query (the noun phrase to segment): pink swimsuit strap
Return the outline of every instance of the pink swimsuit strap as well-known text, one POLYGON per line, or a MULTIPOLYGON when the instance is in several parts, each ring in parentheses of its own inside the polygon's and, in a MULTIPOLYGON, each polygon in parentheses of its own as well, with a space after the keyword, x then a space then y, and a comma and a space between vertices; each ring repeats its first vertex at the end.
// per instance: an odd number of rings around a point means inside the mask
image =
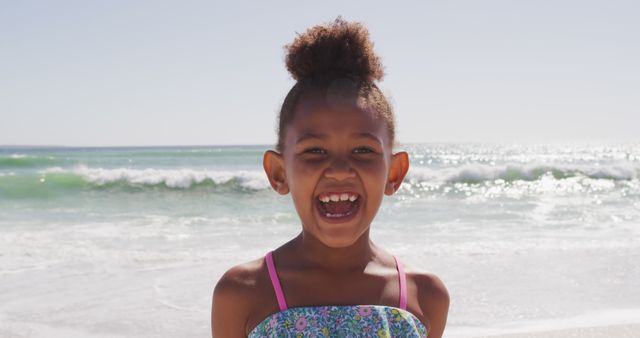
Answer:
POLYGON ((403 265, 398 259, 395 255, 393 256, 395 260, 399 278, 400 298, 399 303, 399 307, 404 310, 406 310, 407 303, 407 299, 406 278, 405 273, 403 265))
POLYGON ((281 311, 287 310, 287 305, 284 296, 277 274, 273 260, 272 251, 267 253, 265 258, 267 263, 268 270, 272 285, 274 289, 280 310, 281 311))
MULTIPOLYGON (((272 254, 272 250, 266 254, 265 258, 271 282, 275 292, 280 311, 284 311, 288 309, 288 307, 278 278, 276 269, 274 264, 272 254)), ((394 255, 394 260, 395 260, 399 278, 400 290, 399 308, 406 310, 407 301, 406 278, 403 265, 394 255)))

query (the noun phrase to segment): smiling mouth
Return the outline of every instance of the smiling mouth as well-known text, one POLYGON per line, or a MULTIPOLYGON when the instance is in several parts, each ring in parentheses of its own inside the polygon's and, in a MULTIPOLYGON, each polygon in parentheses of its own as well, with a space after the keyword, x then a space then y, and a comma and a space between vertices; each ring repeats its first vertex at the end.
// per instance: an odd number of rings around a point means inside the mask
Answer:
POLYGON ((333 223, 339 223, 348 221, 356 214, 359 208, 361 198, 357 193, 347 192, 341 193, 328 193, 322 194, 316 199, 317 203, 316 204, 319 215, 328 222, 333 223))

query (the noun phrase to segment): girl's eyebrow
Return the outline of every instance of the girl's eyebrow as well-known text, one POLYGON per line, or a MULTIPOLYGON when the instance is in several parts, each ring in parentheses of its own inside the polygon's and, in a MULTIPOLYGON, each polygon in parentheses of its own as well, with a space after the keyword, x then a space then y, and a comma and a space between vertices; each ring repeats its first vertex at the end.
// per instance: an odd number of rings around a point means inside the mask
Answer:
POLYGON ((362 132, 364 133, 356 133, 352 134, 352 137, 359 138, 366 138, 376 142, 382 144, 382 140, 378 137, 371 133, 367 132, 362 132))
POLYGON ((328 136, 325 134, 318 134, 309 132, 305 132, 296 140, 296 144, 297 144, 309 139, 326 139, 328 136))
MULTIPOLYGON (((309 132, 305 132, 296 140, 296 144, 298 144, 309 139, 320 139, 324 140, 324 139, 328 138, 328 135, 309 132)), ((351 136, 358 139, 363 138, 369 139, 382 145, 380 138, 371 133, 367 132, 363 132, 361 133, 353 133, 351 136)))

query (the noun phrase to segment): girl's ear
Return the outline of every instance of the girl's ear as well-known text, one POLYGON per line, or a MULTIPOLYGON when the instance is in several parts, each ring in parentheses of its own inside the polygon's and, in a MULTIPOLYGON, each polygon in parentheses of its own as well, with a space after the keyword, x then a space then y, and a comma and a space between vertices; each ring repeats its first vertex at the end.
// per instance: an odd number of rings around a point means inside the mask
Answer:
POLYGON ((288 184, 286 183, 286 179, 284 163, 282 155, 272 150, 265 151, 263 158, 263 165, 265 172, 272 187, 275 191, 282 195, 286 195, 289 191, 288 184))
POLYGON ((384 193, 387 195, 391 195, 396 192, 399 188, 402 182, 408 171, 409 167, 409 158, 407 152, 398 152, 392 156, 387 182, 384 193))

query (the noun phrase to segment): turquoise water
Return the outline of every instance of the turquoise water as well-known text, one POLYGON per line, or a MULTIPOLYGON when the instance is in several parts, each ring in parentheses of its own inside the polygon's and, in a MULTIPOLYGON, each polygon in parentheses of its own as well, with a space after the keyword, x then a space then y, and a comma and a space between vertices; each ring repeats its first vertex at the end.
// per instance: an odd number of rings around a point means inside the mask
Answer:
MULTIPOLYGON (((152 335, 167 337, 202 336, 208 335, 211 288, 223 272, 234 264, 257 258, 296 235, 300 228, 290 199, 271 192, 261 168, 262 155, 268 146, 203 146, 195 147, 87 148, 0 147, 0 321, 0 336, 24 336, 143 337, 152 335)), ((409 152, 412 166, 398 194, 386 199, 372 226, 373 239, 414 267, 435 272, 444 280, 453 295, 447 336, 467 336, 516 331, 532 327, 567 327, 602 317, 612 324, 639 318, 640 295, 636 292, 640 257, 640 144, 501 145, 497 144, 409 144, 401 147, 409 152)))

